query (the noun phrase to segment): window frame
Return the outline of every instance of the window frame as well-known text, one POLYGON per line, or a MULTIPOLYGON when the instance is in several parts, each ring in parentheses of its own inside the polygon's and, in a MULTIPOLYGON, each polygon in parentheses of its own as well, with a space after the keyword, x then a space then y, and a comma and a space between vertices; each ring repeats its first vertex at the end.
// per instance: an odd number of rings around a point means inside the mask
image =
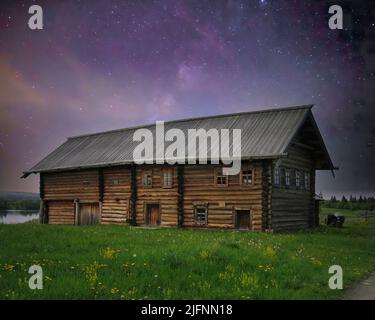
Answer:
MULTIPOLYGON (((195 205, 194 208, 194 224, 197 226, 207 226, 208 224, 208 206, 206 205, 195 205), (197 210, 199 210, 200 209, 204 209, 205 219, 203 220, 198 220, 197 218, 197 214, 198 216, 197 210)), ((203 214, 201 213, 200 213, 198 214, 203 214)))
POLYGON ((277 187, 281 186, 281 170, 279 166, 275 166, 277 167, 274 167, 273 178, 273 185, 275 186, 279 186, 277 187), (277 177, 277 181, 276 179, 277 177))
POLYGON ((240 185, 244 186, 245 187, 250 187, 254 186, 255 182, 254 181, 255 174, 254 173, 254 168, 252 167, 243 167, 245 168, 241 168, 240 175, 240 185), (247 171, 251 171, 251 183, 244 183, 243 179, 244 175, 244 171, 245 172, 247 171))
POLYGON ((285 187, 290 188, 291 186, 291 170, 288 168, 283 169, 286 171, 284 171, 285 173, 285 187))
POLYGON ((229 176, 222 173, 222 167, 217 167, 215 168, 214 169, 214 185, 217 187, 228 187, 229 183, 229 176), (224 184, 219 184, 218 182, 218 178, 221 177, 225 178, 226 183, 224 184))
POLYGON ((173 169, 171 168, 166 168, 162 169, 162 188, 173 188, 174 179, 173 178, 173 169), (170 185, 166 185, 165 182, 165 176, 166 174, 170 174, 170 185))
POLYGON ((143 188, 144 188, 148 189, 153 187, 153 174, 152 170, 147 170, 142 172, 142 182, 143 188), (148 176, 148 174, 151 178, 151 183, 150 185, 146 184, 145 183, 145 176, 148 176))
POLYGON ((301 172, 297 170, 295 170, 295 183, 296 189, 302 189, 302 179, 301 172), (298 184, 297 183, 298 180, 298 184), (297 178, 298 176, 298 179, 297 178))
POLYGON ((245 188, 250 188, 254 186, 255 184, 255 168, 254 166, 249 164, 246 164, 241 166, 241 170, 239 174, 239 184, 245 188), (243 181, 244 171, 251 171, 251 183, 244 183, 243 181))

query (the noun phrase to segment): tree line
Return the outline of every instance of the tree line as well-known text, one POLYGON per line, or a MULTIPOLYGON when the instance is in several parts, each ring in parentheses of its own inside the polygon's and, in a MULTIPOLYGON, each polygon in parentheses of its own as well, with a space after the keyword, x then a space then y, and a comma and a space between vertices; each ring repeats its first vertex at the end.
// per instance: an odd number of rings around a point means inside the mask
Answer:
POLYGON ((322 202, 322 206, 326 207, 327 208, 348 209, 353 210, 366 210, 373 211, 375 208, 375 197, 371 196, 372 197, 361 196, 358 198, 354 196, 351 196, 347 199, 344 195, 339 201, 335 196, 331 196, 330 200, 326 200, 322 202))
POLYGON ((38 210, 39 208, 39 200, 35 199, 19 200, 8 200, 0 198, 0 210, 38 210))

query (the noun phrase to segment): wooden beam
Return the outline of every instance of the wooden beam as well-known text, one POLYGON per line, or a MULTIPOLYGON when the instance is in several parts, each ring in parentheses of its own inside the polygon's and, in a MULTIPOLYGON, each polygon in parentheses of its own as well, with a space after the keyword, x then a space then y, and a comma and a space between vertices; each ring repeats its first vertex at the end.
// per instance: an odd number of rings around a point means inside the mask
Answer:
POLYGON ((129 210, 130 218, 130 224, 134 226, 137 225, 136 216, 136 211, 137 191, 137 170, 136 165, 133 164, 131 167, 131 187, 130 206, 129 210))
POLYGON ((45 187, 44 174, 41 173, 40 175, 39 188, 40 197, 43 201, 44 198, 45 192, 45 187))
POLYGON ((78 199, 77 198, 74 202, 75 208, 75 225, 79 225, 79 221, 80 209, 80 203, 78 199))
POLYGON ((44 201, 42 200, 40 200, 39 218, 39 223, 42 224, 44 223, 44 219, 45 209, 44 201))
POLYGON ((184 166, 182 165, 178 165, 177 168, 177 172, 178 192, 177 209, 178 211, 178 227, 182 227, 184 223, 184 166))
POLYGON ((103 202, 104 192, 104 179, 103 170, 101 167, 98 171, 98 175, 99 191, 99 202, 103 202))
POLYGON ((298 147, 300 147, 304 149, 311 150, 315 150, 315 148, 307 144, 299 142, 294 142, 293 144, 298 147))

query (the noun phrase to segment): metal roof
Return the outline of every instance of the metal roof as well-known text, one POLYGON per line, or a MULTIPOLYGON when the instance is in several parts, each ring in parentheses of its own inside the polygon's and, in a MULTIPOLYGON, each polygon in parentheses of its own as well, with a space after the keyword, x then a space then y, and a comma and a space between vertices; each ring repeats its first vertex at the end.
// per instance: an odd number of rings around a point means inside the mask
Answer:
MULTIPOLYGON (((312 105, 264 110, 223 115, 187 119, 165 122, 165 132, 171 128, 177 128, 182 130, 187 138, 188 129, 241 129, 242 159, 278 158, 286 155, 287 148, 307 117, 312 116, 311 110, 312 105)), ((140 128, 149 129, 153 134, 155 141, 155 124, 96 133, 72 137, 30 169, 24 173, 24 177, 31 173, 107 166, 114 165, 128 164, 133 162, 133 150, 140 143, 133 140, 133 133, 140 128)), ((208 140, 208 151, 210 148, 210 140, 208 140)), ((332 163, 327 152, 328 160, 332 163)), ((165 148, 169 145, 165 141, 165 148)))

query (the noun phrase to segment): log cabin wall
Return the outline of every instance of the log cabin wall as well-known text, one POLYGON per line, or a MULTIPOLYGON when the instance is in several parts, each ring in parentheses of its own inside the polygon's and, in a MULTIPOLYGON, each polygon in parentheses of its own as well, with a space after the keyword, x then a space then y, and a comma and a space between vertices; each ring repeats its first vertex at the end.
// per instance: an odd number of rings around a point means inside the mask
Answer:
POLYGON ((80 201, 95 202, 99 202, 99 177, 98 170, 86 170, 84 171, 60 172, 43 174, 43 192, 45 204, 47 209, 48 223, 53 224, 74 224, 75 218, 74 200, 79 199, 80 201))
POLYGON ((178 189, 177 166, 165 165, 166 166, 158 165, 141 165, 136 167, 136 188, 137 192, 136 209, 136 225, 144 225, 148 224, 147 217, 147 206, 154 205, 158 205, 161 218, 160 225, 163 226, 178 226, 178 189), (170 187, 164 187, 164 170, 171 170, 172 178, 172 183, 170 187), (151 177, 151 185, 144 185, 144 178, 148 173, 151 177))
POLYGON ((48 201, 47 203, 48 217, 48 223, 51 224, 75 224, 75 205, 73 201, 48 201))
POLYGON ((99 180, 98 170, 87 170, 83 171, 60 172, 44 174, 44 198, 46 201, 59 200, 72 200, 77 199, 89 201, 99 201, 99 187, 98 178, 99 180))
POLYGON ((272 191, 272 204, 271 208, 272 214, 272 219, 271 226, 273 231, 292 230, 313 227, 315 207, 314 203, 315 187, 315 172, 314 159, 312 155, 312 151, 305 147, 301 146, 299 139, 296 137, 288 149, 288 154, 287 158, 280 159, 276 165, 280 171, 280 184, 276 185, 273 182, 272 191), (285 170, 289 170, 290 174, 290 186, 286 186, 285 170), (305 187, 304 173, 309 173, 309 188, 305 187), (300 172, 300 187, 296 187, 296 172, 300 172))
POLYGON ((200 227, 233 228, 236 226, 236 210, 250 210, 251 220, 250 229, 259 231, 263 230, 264 208, 265 205, 262 200, 263 188, 263 169, 261 163, 242 163, 242 169, 247 168, 253 170, 253 184, 244 186, 241 182, 241 175, 232 175, 228 176, 228 184, 224 186, 218 186, 215 181, 215 173, 217 169, 221 170, 222 167, 217 165, 186 165, 184 169, 184 227, 200 227), (196 219, 196 207, 207 206, 207 223, 198 225, 196 219))
POLYGON ((101 224, 119 224, 128 223, 131 217, 129 213, 131 193, 131 169, 127 166, 122 167, 104 168, 103 171, 103 183, 104 181, 103 200, 101 214, 101 224))
POLYGON ((272 181, 273 173, 273 162, 270 160, 264 160, 262 163, 262 230, 267 231, 271 231, 272 221, 272 195, 273 185, 272 181))
POLYGON ((217 177, 216 172, 221 172, 222 167, 217 165, 186 165, 180 167, 179 176, 177 166, 163 165, 149 165, 133 166, 133 179, 131 166, 113 167, 80 171, 48 173, 43 173, 42 193, 49 224, 75 224, 75 198, 82 202, 100 202, 101 213, 100 224, 125 224, 131 221, 131 197, 136 189, 134 207, 137 225, 146 225, 148 222, 146 218, 147 205, 158 205, 161 217, 160 226, 178 226, 193 227, 236 228, 236 211, 250 211, 250 229, 258 231, 271 229, 276 230, 295 229, 315 226, 316 214, 314 197, 315 191, 315 172, 310 152, 292 143, 288 151, 289 156, 278 163, 280 168, 287 168, 291 170, 291 187, 273 185, 273 165, 272 161, 243 162, 241 174, 228 176, 227 185, 218 186, 215 182, 217 177), (197 224, 195 211, 198 206, 207 206, 207 224, 197 224), (251 169, 253 182, 249 186, 242 183, 242 171, 251 169), (164 170, 171 170, 172 180, 170 187, 164 187, 164 170), (310 172, 310 190, 304 190, 303 172, 310 172), (296 189, 294 170, 301 172, 301 189, 296 189), (144 174, 151 174, 152 186, 144 186, 144 174))

